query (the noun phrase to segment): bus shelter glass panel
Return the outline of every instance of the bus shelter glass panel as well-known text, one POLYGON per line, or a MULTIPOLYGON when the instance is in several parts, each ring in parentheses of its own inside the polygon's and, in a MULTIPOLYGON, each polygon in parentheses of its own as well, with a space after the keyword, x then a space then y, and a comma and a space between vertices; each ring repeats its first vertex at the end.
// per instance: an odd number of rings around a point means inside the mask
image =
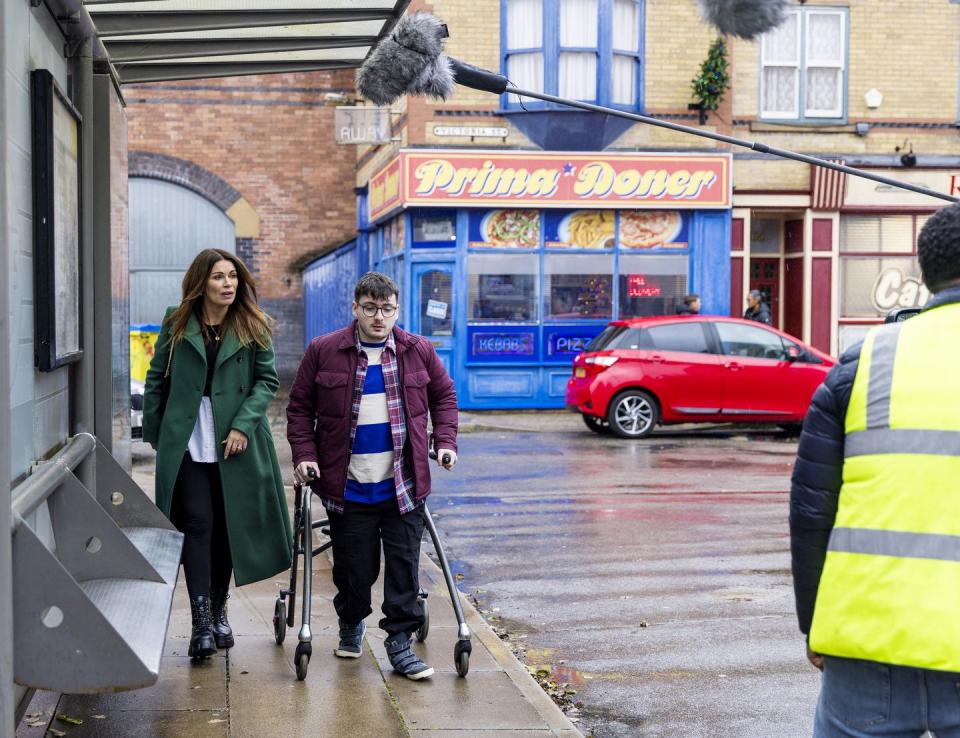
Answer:
POLYGON ((689 259, 687 255, 630 255, 622 254, 619 261, 619 318, 672 315, 688 291, 688 279, 689 259))
POLYGON ((547 254, 545 258, 544 279, 544 320, 609 319, 613 317, 613 256, 600 254, 547 254))
POLYGON ((538 319, 537 310, 538 255, 534 254, 489 253, 485 254, 472 253, 468 257, 468 321, 472 323, 493 322, 534 322, 538 319))

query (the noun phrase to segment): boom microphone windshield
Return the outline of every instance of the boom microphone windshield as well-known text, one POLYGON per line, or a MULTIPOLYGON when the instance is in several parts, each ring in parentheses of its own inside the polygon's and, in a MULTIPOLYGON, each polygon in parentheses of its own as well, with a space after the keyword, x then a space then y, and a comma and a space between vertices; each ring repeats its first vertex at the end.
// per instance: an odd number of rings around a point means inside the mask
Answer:
POLYGON ((723 33, 746 39, 752 39, 778 26, 784 19, 788 0, 699 0, 705 20, 723 33))
POLYGON ((400 19, 387 38, 383 39, 370 55, 361 68, 357 80, 358 88, 363 96, 378 105, 388 105, 405 94, 424 95, 444 99, 451 95, 455 84, 449 60, 443 53, 443 40, 447 35, 446 26, 435 16, 420 12, 400 19))
MULTIPOLYGON (((443 40, 448 36, 446 26, 434 16, 421 12, 401 19, 387 38, 380 42, 364 63, 358 75, 358 89, 366 98, 378 105, 389 105, 404 94, 424 95, 447 100, 457 83, 479 90, 499 94, 507 93, 639 122, 841 172, 951 202, 960 202, 958 198, 924 187, 865 171, 827 160, 668 121, 515 87, 503 76, 443 55, 443 40)), ((782 14, 786 0, 700 0, 706 12, 713 13, 726 9, 728 15, 716 21, 727 23, 732 34, 743 35, 761 33, 775 26, 782 14)))

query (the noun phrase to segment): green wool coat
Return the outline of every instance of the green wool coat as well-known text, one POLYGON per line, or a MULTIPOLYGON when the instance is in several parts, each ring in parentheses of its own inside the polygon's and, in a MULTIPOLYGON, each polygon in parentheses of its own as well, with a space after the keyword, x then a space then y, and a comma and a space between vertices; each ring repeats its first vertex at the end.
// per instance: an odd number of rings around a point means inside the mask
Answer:
MULTIPOLYGON (((282 478, 266 410, 279 385, 272 346, 264 349, 255 344, 243 347, 235 333, 229 329, 223 336, 211 385, 211 396, 226 517, 235 581, 238 586, 265 579, 290 568, 292 536, 282 478), (249 444, 243 453, 223 459, 223 443, 232 428, 245 433, 249 444)), ((206 356, 199 321, 192 316, 181 341, 174 346, 170 367, 169 396, 161 415, 163 385, 169 354, 170 327, 167 320, 175 308, 169 308, 156 343, 155 353, 146 377, 143 410, 143 440, 156 445, 156 504, 169 519, 174 487, 197 417, 206 380, 206 356)))

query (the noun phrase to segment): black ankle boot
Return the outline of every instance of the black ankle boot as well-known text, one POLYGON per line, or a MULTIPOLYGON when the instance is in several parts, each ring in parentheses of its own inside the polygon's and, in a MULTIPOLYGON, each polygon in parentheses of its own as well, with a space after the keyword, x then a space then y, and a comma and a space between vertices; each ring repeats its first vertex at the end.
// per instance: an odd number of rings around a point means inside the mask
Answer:
POLYGON ((211 596, 210 600, 211 610, 212 629, 217 648, 228 649, 234 647, 234 639, 232 629, 227 619, 227 611, 226 602, 229 597, 228 587, 211 589, 211 596))
POLYGON ((204 596, 190 597, 192 620, 192 633, 188 651, 188 655, 195 660, 205 659, 217 653, 212 627, 210 603, 210 598, 204 596))

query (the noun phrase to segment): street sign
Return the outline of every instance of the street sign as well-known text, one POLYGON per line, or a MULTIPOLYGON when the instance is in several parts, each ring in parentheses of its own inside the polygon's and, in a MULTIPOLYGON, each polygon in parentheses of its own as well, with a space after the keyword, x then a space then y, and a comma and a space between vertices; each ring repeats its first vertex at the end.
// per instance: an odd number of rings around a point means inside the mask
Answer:
POLYGON ((475 126, 459 126, 435 125, 433 129, 434 135, 440 137, 466 137, 475 138, 479 137, 496 138, 506 138, 509 134, 509 130, 505 127, 475 126))
POLYGON ((335 136, 337 144, 382 144, 390 142, 392 135, 390 112, 389 108, 385 108, 366 106, 338 106, 335 110, 335 136))

